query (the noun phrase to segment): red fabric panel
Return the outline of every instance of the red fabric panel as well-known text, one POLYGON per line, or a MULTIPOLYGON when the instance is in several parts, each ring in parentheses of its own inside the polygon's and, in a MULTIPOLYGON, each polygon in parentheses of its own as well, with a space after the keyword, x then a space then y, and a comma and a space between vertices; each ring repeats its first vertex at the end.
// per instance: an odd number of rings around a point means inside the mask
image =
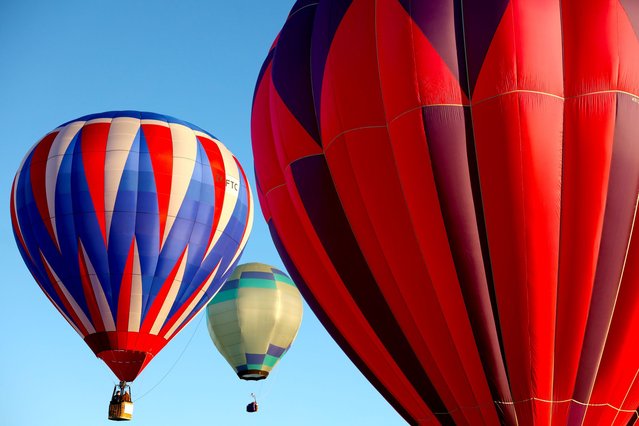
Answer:
POLYGON ((553 94, 563 96, 563 67, 561 42, 562 38, 559 3, 552 0, 544 0, 535 2, 511 1, 504 14, 485 58, 473 95, 473 103, 514 90, 527 90, 553 94))
POLYGON ((31 258, 31 254, 28 250, 24 241, 23 235, 20 231, 16 214, 15 197, 15 182, 15 178, 11 188, 10 199, 10 211, 12 226, 14 233, 25 253, 31 258))
POLYGON ((560 96, 564 95, 562 36, 560 2, 553 0, 526 1, 516 0, 511 2, 511 6, 506 13, 512 12, 512 35, 516 56, 516 74, 517 88, 521 90, 528 90, 554 94, 560 96))
POLYGON ((142 124, 141 128, 146 140, 151 160, 154 175, 157 194, 160 223, 159 228, 159 240, 161 245, 167 218, 171 190, 173 167, 173 143, 170 128, 165 126, 150 124, 142 124))
POLYGON ((302 126, 289 111, 278 94, 274 86, 270 85, 269 107, 270 119, 277 124, 273 129, 273 136, 278 142, 276 145, 276 151, 281 167, 286 169, 294 160, 307 156, 320 154, 322 152, 321 148, 308 134, 302 126))
POLYGON ((363 127, 378 126, 385 127, 385 114, 380 89, 375 33, 375 3, 367 0, 354 0, 336 32, 326 64, 324 72, 319 115, 321 119, 320 127, 323 144, 325 148, 342 132, 363 127), (341 66, 346 59, 349 66, 341 66))
POLYGON ((104 171, 106 152, 106 147, 111 123, 91 123, 84 126, 81 131, 81 148, 83 165, 89 191, 98 223, 102 234, 103 239, 106 246, 106 234, 104 184, 104 171))
POLYGON ((618 88, 619 55, 618 42, 618 21, 621 8, 617 0, 568 0, 562 2, 562 9, 561 14, 563 31, 564 75, 565 83, 564 92, 566 97, 570 98, 581 94, 614 89, 618 88))
MULTIPOLYGON (((135 239, 131 243, 126 263, 124 268, 119 291, 119 295, 117 308, 116 329, 118 333, 128 332, 131 293, 132 289, 132 280, 133 262, 135 239)), ((127 341, 126 336, 122 336, 122 340, 117 343, 122 346, 117 347, 126 347, 127 341)))
POLYGON ((196 136, 204 148, 208 159, 215 191, 214 212, 213 221, 209 238, 207 242, 207 248, 213 239, 218 226, 221 215, 224 199, 226 187, 226 175, 225 168, 221 152, 217 144, 210 140, 201 136, 196 136))
MULTIPOLYGON (((600 94, 566 100, 564 108, 565 121, 564 128, 563 166, 561 221, 560 273, 557 300, 557 326, 554 351, 555 359, 553 399, 557 401, 568 400, 572 398, 583 341, 597 262, 604 213, 614 129, 615 94, 600 94)), ((565 423, 569 403, 554 404, 553 422, 565 423)))
POLYGON ((41 252, 40 255, 40 260, 47 274, 49 280, 52 284, 59 298, 62 302, 65 308, 68 313, 69 318, 78 329, 83 336, 87 336, 88 332, 73 309, 71 305, 60 288, 58 283, 48 266, 41 252))
POLYGON ((456 77, 416 24, 396 0, 382 0, 377 3, 377 46, 379 58, 378 64, 383 98, 387 120, 391 121, 401 114, 426 105, 437 104, 468 104, 468 100, 463 93, 456 77))
POLYGON ((48 231, 52 241, 54 241, 59 250, 58 244, 53 229, 51 219, 49 215, 48 204, 46 194, 46 170, 47 160, 53 141, 59 132, 52 132, 44 137, 37 145, 32 155, 31 161, 29 166, 30 170, 31 188, 40 215, 48 231))
POLYGON ((78 259, 79 269, 83 292, 89 311, 92 324, 97 332, 101 332, 105 330, 104 324, 101 315, 90 280, 84 256, 84 252, 79 239, 78 240, 78 259))
MULTIPOLYGON (((270 101, 269 101, 272 83, 271 82, 271 73, 272 67, 270 64, 266 70, 262 79, 256 90, 253 107, 253 114, 251 124, 251 129, 253 140, 260 142, 252 145, 255 168, 256 181, 258 181, 260 187, 265 195, 270 190, 284 183, 284 176, 278 160, 275 148, 273 129, 271 123, 270 101)), ((261 203, 262 209, 268 203, 261 203)))
POLYGON ((137 377, 156 354, 166 345, 167 341, 159 336, 139 333, 135 332, 99 332, 85 336, 85 342, 97 356, 103 360, 119 379, 129 382, 133 381, 137 377), (137 342, 136 348, 122 346, 120 342, 124 341, 133 342, 137 342))
POLYGON ((486 223, 498 305, 513 399, 521 402, 516 405, 519 424, 530 424, 550 418, 550 404, 530 401, 533 397, 548 400, 552 398, 553 347, 555 322, 554 314, 559 242, 559 219, 562 160, 561 154, 562 104, 560 99, 535 93, 515 93, 473 106, 477 155, 486 223))
POLYGON ((515 26, 513 14, 513 2, 511 1, 503 15, 502 19, 495 33, 492 41, 488 50, 478 77, 476 85, 472 95, 472 103, 475 104, 482 100, 513 91, 518 89, 517 82, 517 55, 515 42, 513 33, 515 26))

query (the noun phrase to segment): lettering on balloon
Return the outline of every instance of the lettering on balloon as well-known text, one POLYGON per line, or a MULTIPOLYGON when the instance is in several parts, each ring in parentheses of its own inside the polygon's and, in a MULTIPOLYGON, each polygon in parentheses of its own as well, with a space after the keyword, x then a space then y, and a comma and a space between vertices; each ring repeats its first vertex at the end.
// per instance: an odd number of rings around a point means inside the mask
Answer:
POLYGON ((239 194, 240 183, 238 179, 232 176, 227 175, 226 180, 226 189, 234 192, 238 194, 239 194))

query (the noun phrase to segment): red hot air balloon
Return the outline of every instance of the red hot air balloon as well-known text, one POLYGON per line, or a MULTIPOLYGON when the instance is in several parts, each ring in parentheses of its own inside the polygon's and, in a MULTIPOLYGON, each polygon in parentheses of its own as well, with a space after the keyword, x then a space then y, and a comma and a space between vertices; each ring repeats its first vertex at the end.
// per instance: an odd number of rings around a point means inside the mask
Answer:
POLYGON ((151 359, 210 301, 237 263, 251 230, 253 209, 248 181, 238 161, 218 140, 204 130, 175 118, 147 112, 119 111, 86 116, 62 125, 48 134, 29 151, 17 173, 11 194, 11 217, 18 247, 26 264, 45 294, 89 346, 109 367, 121 381, 133 381, 151 359))
POLYGON ((639 378, 639 243, 635 226, 639 175, 639 6, 627 0, 595 1, 545 1, 321 0, 296 3, 260 71, 254 99, 252 129, 256 174, 262 209, 280 254, 311 307, 349 357, 404 418, 412 424, 435 421, 445 424, 625 424, 638 416, 639 378))

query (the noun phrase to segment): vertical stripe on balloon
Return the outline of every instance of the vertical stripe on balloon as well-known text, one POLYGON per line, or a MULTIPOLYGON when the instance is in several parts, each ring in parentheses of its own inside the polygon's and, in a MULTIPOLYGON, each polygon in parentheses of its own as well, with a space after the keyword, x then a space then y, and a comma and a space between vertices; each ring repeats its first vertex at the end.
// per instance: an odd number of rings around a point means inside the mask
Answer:
POLYGON ((204 257, 205 259, 208 255, 213 247, 212 243, 221 215, 224 200, 226 185, 226 174, 220 147, 218 142, 211 139, 202 134, 198 134, 198 139, 205 151, 211 170, 215 192, 213 222, 204 257))
POLYGON ((171 190, 173 163, 173 143, 170 129, 167 123, 154 120, 142 120, 142 130, 146 138, 147 144, 151 159, 156 188, 157 199, 159 212, 159 239, 162 241, 166 224, 171 190))
POLYGON ((110 119, 109 122, 89 122, 82 128, 81 145, 81 152, 87 184, 95 212, 96 217, 106 246, 105 208, 104 185, 104 166, 106 153, 105 151, 109 133, 110 123, 110 119))
POLYGON ((105 331, 105 327, 102 316, 89 275, 88 268, 85 262, 86 257, 86 253, 83 248, 82 243, 78 239, 78 259, 80 278, 84 296, 89 312, 91 319, 91 321, 97 332, 101 332, 105 331))
POLYGON ((139 119, 127 117, 117 117, 112 121, 107 142, 104 170, 105 221, 107 242, 108 243, 110 237, 111 225, 117 197, 125 165, 134 142, 138 134, 140 121, 139 119))
POLYGON ((222 158, 226 175, 224 198, 218 224, 215 228, 215 233, 213 238, 205 255, 205 259, 220 239, 222 232, 226 230, 238 200, 239 192, 239 171, 236 162, 231 154, 224 146, 219 145, 220 151, 222 158))
POLYGON ((168 208, 166 226, 159 247, 163 247, 174 224, 180 208, 184 200, 191 181, 195 165, 197 153, 197 141, 192 130, 179 124, 169 123, 173 145, 173 167, 171 189, 168 208))
POLYGON ((18 175, 14 178, 14 182, 11 189, 10 202, 10 209, 12 225, 14 233, 17 238, 20 245, 26 254, 33 260, 31 255, 26 246, 22 232, 16 213, 16 201, 15 199, 16 195, 15 193, 18 179, 18 175))
POLYGON ((33 194, 40 217, 48 232, 52 240, 55 241, 57 247, 57 240, 54 233, 47 201, 46 186, 46 168, 49 151, 57 133, 50 133, 44 137, 42 141, 38 144, 33 153, 30 164, 30 175, 33 194))
POLYGON ((130 313, 130 308, 132 284, 133 261, 134 253, 135 241, 133 240, 130 245, 129 251, 123 272, 119 289, 119 294, 117 310, 117 321, 116 325, 117 329, 121 331, 128 330, 130 313))
POLYGON ((104 325, 105 331, 115 331, 115 324, 111 310, 102 286, 93 266, 83 246, 81 251, 84 257, 84 262, 97 304, 100 311, 102 321, 104 325))
POLYGON ((130 301, 128 331, 131 332, 135 332, 139 331, 140 327, 142 312, 142 274, 140 264, 140 256, 139 256, 137 240, 134 240, 133 261, 133 267, 131 279, 131 296, 130 301))

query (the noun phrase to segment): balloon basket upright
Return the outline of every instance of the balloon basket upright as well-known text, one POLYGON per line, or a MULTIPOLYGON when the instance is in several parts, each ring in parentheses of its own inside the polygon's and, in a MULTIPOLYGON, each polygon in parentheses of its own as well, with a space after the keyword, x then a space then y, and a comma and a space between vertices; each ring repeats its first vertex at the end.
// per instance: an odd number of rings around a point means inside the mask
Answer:
POLYGON ((246 408, 246 411, 250 413, 257 412, 258 410, 258 404, 254 393, 250 393, 253 398, 253 402, 249 403, 246 408))
POLYGON ((109 406, 108 419, 114 421, 128 421, 132 419, 133 409, 134 405, 132 401, 130 387, 126 382, 122 381, 119 384, 114 386, 112 397, 109 406))

